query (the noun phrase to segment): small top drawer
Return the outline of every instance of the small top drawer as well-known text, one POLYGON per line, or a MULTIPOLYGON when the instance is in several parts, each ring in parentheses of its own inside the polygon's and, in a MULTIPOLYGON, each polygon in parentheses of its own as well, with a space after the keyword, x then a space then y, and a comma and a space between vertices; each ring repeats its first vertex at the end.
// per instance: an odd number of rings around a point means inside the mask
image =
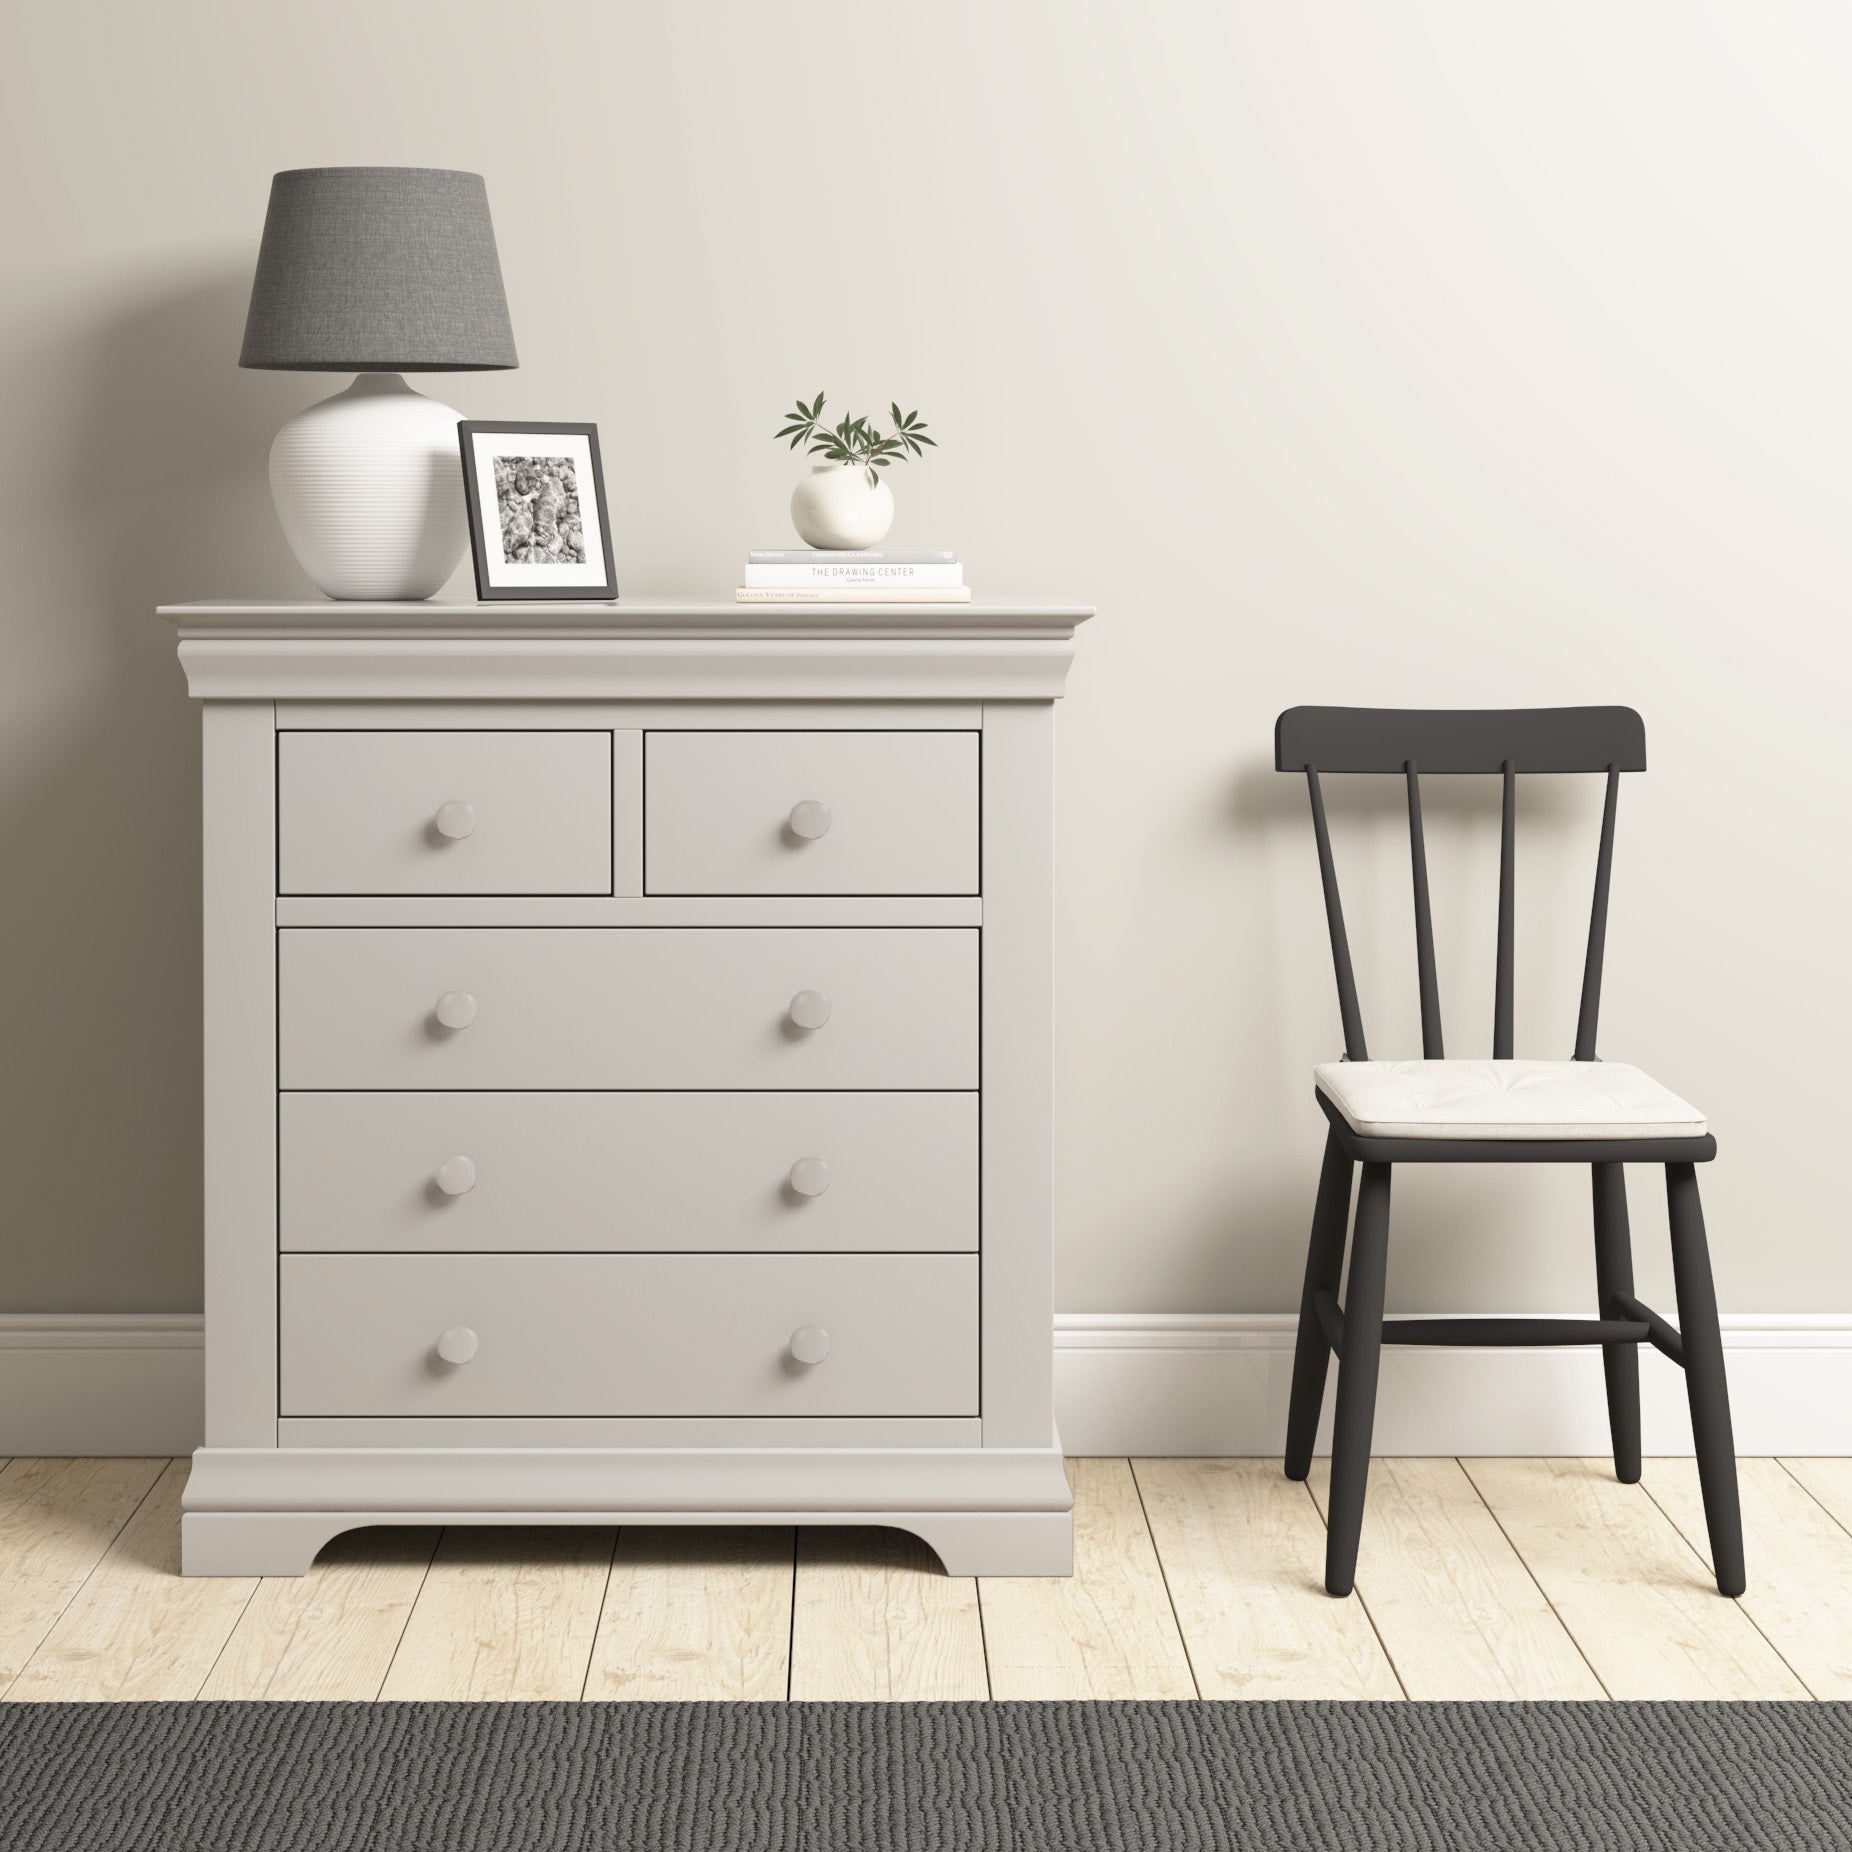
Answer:
POLYGON ((286 731, 279 734, 278 887, 282 894, 609 894, 613 888, 613 739, 602 731, 348 731, 286 731))
POLYGON ((977 732, 650 732, 645 743, 646 891, 659 894, 974 895, 979 889, 979 739, 977 732))

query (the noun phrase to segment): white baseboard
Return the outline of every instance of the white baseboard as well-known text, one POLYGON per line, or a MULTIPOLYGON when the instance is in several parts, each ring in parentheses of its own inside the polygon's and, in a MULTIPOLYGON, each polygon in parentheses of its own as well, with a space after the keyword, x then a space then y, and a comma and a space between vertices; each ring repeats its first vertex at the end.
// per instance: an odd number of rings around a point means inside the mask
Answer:
POLYGON ((151 1457, 189 1453, 203 1439, 203 1320, 200 1314, 0 1314, 0 1456, 151 1457))
MULTIPOLYGON (((1055 1402, 1064 1448, 1077 1455, 1269 1456, 1282 1450, 1297 1317, 1290 1314, 1057 1314, 1055 1402)), ((1609 1447, 1601 1365, 1593 1348, 1474 1350, 1393 1346, 1383 1353, 1373 1448, 1382 1455, 1602 1455, 1609 1447)), ((1744 1457, 1779 1454, 1834 1456, 1852 1454, 1852 1316, 1748 1314, 1722 1319, 1737 1449, 1744 1457)), ((1690 1454, 1692 1446, 1682 1373, 1645 1346, 1641 1349, 1643 1450, 1650 1455, 1690 1454)), ((1318 1450, 1329 1448, 1330 1387, 1318 1450)))
MULTIPOLYGON (((1056 1315, 1056 1411, 1064 1446, 1080 1455, 1273 1455, 1282 1447, 1295 1321, 1289 1314, 1073 1314, 1056 1315)), ((17 1315, 0 1315, 0 1456, 163 1456, 189 1453, 203 1438, 203 1322, 199 1314, 17 1315)), ((1600 1365, 1594 1351, 1578 1349, 1469 1351, 1396 1346, 1384 1353, 1376 1432, 1376 1450, 1385 1455, 1600 1455, 1608 1445, 1600 1365)), ((1738 1450, 1742 1455, 1852 1455, 1852 1315, 1729 1315, 1723 1320, 1738 1450)), ((1674 1365, 1642 1349, 1644 1450, 1661 1456, 1692 1451, 1681 1377, 1674 1365)))

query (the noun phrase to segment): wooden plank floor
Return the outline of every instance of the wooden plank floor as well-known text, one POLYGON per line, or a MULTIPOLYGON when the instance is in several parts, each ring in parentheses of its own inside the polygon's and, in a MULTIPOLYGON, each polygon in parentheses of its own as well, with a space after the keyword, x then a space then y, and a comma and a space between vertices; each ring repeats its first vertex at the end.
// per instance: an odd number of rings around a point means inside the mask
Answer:
POLYGON ((363 1531, 335 1540, 304 1579, 180 1579, 177 1524, 187 1462, 20 1459, 0 1466, 0 1693, 9 1701, 113 1699, 591 1699, 870 1700, 1358 1697, 1371 1699, 1840 1698, 1852 1696, 1852 1461, 1744 1460, 1741 1470, 1750 1590, 1734 1603, 1715 1594, 1693 1464, 1652 1460, 1639 1487, 1618 1486, 1605 1461, 1385 1459, 1373 1471, 1355 1599, 1335 1603, 1321 1592, 1326 1468, 1304 1486, 1284 1480, 1277 1460, 1073 1460, 1077 1574, 1070 1580, 949 1578, 913 1538, 880 1530, 513 1528, 363 1531))

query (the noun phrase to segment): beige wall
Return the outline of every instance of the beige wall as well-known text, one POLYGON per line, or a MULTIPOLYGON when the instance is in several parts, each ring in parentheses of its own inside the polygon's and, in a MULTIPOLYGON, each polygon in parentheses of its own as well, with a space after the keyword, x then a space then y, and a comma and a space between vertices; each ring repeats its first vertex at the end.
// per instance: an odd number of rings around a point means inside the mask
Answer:
MULTIPOLYGON (((745 545, 780 543, 794 463, 767 440, 794 394, 923 408, 943 448, 897 475, 897 543, 958 545, 980 591, 1077 593, 1097 602, 1062 720, 1059 1302, 1070 1309, 1270 1309, 1292 1304, 1320 1137, 1307 1069, 1337 1043, 1302 790, 1268 771, 1272 715, 1294 701, 1467 704, 1629 701, 1646 712, 1654 773, 1624 795, 1606 1052, 1646 1063, 1711 1111, 1725 1151, 1707 1183, 1726 1307, 1852 1310, 1852 1254, 1832 1147, 1847 1032, 1846 699, 1852 311, 1852 28, 1827 4, 1202 4, 659 5, 127 2, 11 8, 1 340, 0 650, 0 1307, 179 1310, 198 1304, 196 721, 151 606, 160 598, 300 591, 262 481, 269 432, 328 382, 235 370, 244 294, 272 170, 340 162, 460 165, 488 175, 523 369, 443 383, 472 415, 599 419, 627 591, 726 589, 745 545)), ((1585 1179, 1475 1170, 1399 1181, 1394 1288, 1402 1307, 1576 1306, 1589 1298, 1585 1179)), ((1521 1052, 1568 1053, 1595 793, 1538 787, 1523 803, 1521 1052)), ((1429 799, 1453 1051, 1488 1046, 1495 794, 1465 780, 1429 799)), ((1412 944, 1395 796, 1347 790, 1338 804, 1375 1052, 1413 1047, 1412 944)), ((1644 1286, 1664 1294, 1662 1202, 1637 1179, 1644 1286)))

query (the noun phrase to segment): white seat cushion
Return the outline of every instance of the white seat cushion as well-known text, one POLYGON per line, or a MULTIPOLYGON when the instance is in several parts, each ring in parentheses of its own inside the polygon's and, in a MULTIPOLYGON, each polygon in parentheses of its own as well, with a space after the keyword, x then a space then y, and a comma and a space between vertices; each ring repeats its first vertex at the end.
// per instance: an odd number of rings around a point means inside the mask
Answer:
POLYGON ((1701 1137, 1707 1133, 1706 1119, 1699 1111, 1633 1066, 1603 1062, 1504 1060, 1420 1060, 1328 1063, 1315 1068, 1316 1085, 1356 1133, 1370 1137, 1416 1139, 1605 1140, 1701 1137))

